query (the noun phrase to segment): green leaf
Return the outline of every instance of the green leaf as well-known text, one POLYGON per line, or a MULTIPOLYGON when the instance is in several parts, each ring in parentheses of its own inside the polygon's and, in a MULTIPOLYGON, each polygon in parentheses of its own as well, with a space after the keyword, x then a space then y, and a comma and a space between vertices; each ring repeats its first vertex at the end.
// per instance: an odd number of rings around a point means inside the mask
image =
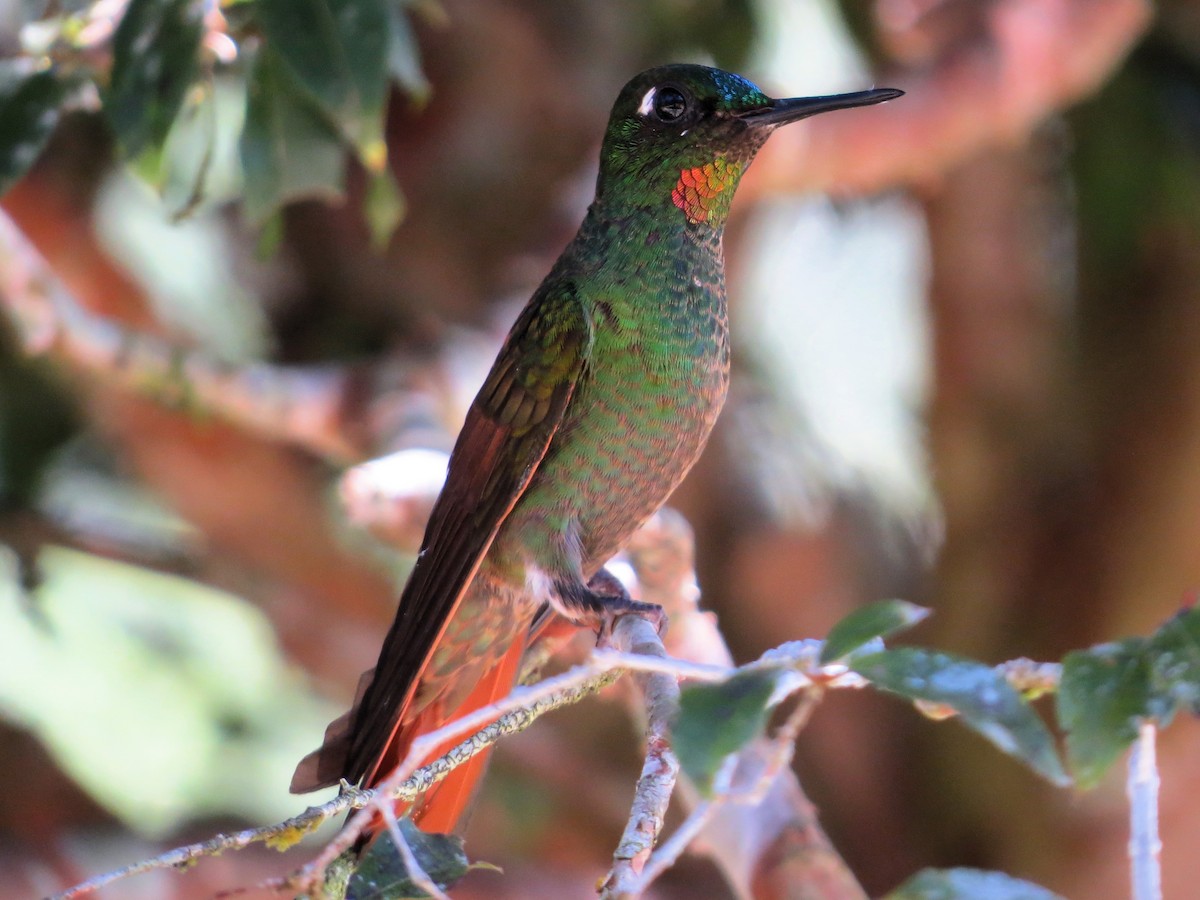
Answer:
POLYGON ((431 89, 430 85, 421 67, 419 48, 407 16, 401 8, 401 4, 393 2, 388 5, 388 39, 387 66, 390 77, 406 94, 418 103, 423 103, 428 99, 431 89))
POLYGON ((382 171, 387 156, 383 139, 383 124, 388 88, 388 58, 391 29, 388 13, 388 0, 259 0, 257 13, 269 44, 294 74, 297 81, 313 96, 322 111, 358 150, 363 163, 374 172, 382 171))
POLYGON ((1190 608, 1171 618, 1150 638, 1135 637, 1074 652, 1065 656, 1058 698, 1058 717, 1067 734, 1068 760, 1081 786, 1092 786, 1137 737, 1140 723, 1153 718, 1161 727, 1168 724, 1181 707, 1192 712, 1200 711, 1200 610, 1190 608))
POLYGON ((1057 701, 1058 719, 1067 733, 1067 758, 1078 782, 1083 788, 1095 785, 1110 765, 1137 737, 1139 723, 1151 714, 1152 700, 1150 683, 1151 671, 1145 638, 1132 638, 1070 653, 1065 657, 1057 701))
POLYGON ((310 100, 300 92, 291 75, 270 47, 264 47, 258 53, 248 86, 246 120, 240 143, 240 152, 245 179, 244 210, 249 221, 262 223, 289 200, 318 196, 337 201, 342 197, 345 169, 344 153, 339 137, 314 109, 310 100))
POLYGON ((928 616, 930 611, 926 608, 901 600, 886 600, 874 603, 855 611, 840 621, 831 629, 822 649, 819 662, 825 664, 840 660, 874 639, 884 637, 913 626, 928 616))
POLYGON ((1161 726, 1167 725, 1180 706, 1194 714, 1200 712, 1200 609, 1193 607, 1181 612, 1166 622, 1149 640, 1147 648, 1151 670, 1154 714, 1161 726))
POLYGON ((768 704, 776 686, 776 673, 765 670, 751 670, 737 674, 720 684, 703 684, 687 686, 681 693, 679 714, 672 730, 672 747, 684 771, 704 795, 711 793, 715 776, 725 758, 762 732, 767 720, 768 704))
POLYGON ((947 654, 916 648, 899 648, 851 659, 849 666, 881 689, 915 700, 948 705, 954 708, 966 725, 986 738, 1001 750, 1020 759, 1053 784, 1070 784, 1058 757, 1052 737, 1040 718, 999 673, 981 663, 947 654))
POLYGON ((198 53, 203 35, 203 3, 198 0, 131 0, 114 34, 112 72, 104 103, 105 112, 125 153, 134 157, 148 147, 159 147, 165 139, 190 87, 199 72, 198 53))
POLYGON ((927 869, 918 873, 894 891, 888 894, 884 900, 1061 900, 1059 896, 1035 884, 1010 877, 1002 873, 965 868, 943 870, 927 869))
POLYGON ((381 172, 371 176, 364 201, 364 212, 370 230, 372 246, 378 251, 386 249, 392 235, 404 215, 405 207, 404 198, 393 174, 388 168, 381 172))
POLYGON ((33 165, 59 120, 61 104, 66 92, 66 87, 51 69, 31 72, 28 65, 16 60, 0 61, 0 193, 4 192, 33 165))
MULTIPOLYGON (((424 898, 430 896, 413 883, 403 860, 389 833, 385 831, 370 846, 354 874, 350 877, 345 896, 347 900, 402 900, 406 898, 424 898)), ((451 885, 466 873, 468 865, 461 838, 450 835, 428 834, 421 831, 407 818, 399 819, 399 828, 416 861, 433 882, 442 888, 451 885)))

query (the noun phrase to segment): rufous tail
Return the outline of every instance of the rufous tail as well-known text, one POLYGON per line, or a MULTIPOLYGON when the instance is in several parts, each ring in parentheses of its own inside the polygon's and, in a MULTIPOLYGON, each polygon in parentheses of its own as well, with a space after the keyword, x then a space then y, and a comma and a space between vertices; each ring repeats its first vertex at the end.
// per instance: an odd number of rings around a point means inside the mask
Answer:
MULTIPOLYGON (((525 641, 515 641, 500 661, 482 676, 464 702, 448 715, 437 703, 397 731, 382 757, 387 762, 377 767, 379 775, 371 779, 368 788, 384 779, 406 756, 413 741, 422 735, 498 701, 510 693, 516 681, 525 647, 525 641)), ((456 829, 471 804, 479 782, 486 771, 490 751, 483 751, 453 770, 447 776, 424 793, 411 808, 412 819, 424 832, 449 833, 456 829)), ((430 753, 424 763, 440 757, 467 738, 469 734, 450 739, 430 753)), ((403 814, 409 806, 402 803, 397 805, 397 815, 403 814)))

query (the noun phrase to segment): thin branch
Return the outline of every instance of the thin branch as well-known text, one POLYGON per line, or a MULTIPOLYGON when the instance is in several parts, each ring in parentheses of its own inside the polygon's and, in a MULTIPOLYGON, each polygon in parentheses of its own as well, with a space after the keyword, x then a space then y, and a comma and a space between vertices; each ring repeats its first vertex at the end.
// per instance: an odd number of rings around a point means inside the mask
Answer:
POLYGON ((482 712, 501 717, 429 764, 412 770, 407 777, 391 777, 374 789, 364 790, 345 785, 338 797, 277 824, 216 836, 208 840, 176 848, 160 855, 92 878, 57 895, 54 900, 67 900, 89 894, 115 881, 156 869, 183 868, 201 858, 266 842, 283 850, 331 818, 349 810, 359 810, 319 856, 287 882, 289 887, 311 886, 337 856, 350 847, 380 809, 398 800, 411 801, 473 756, 495 743, 502 736, 519 732, 548 711, 576 702, 615 681, 621 672, 604 664, 579 666, 561 676, 521 690, 520 695, 493 705, 468 718, 448 725, 422 739, 425 754, 449 738, 479 727, 482 712))
POLYGON ((673 866, 687 849, 691 847, 719 810, 720 805, 713 801, 701 801, 695 805, 688 816, 647 862, 637 880, 627 886, 622 898, 635 897, 643 893, 648 886, 668 869, 673 866))
MULTIPOLYGON (((341 833, 313 862, 303 868, 293 880, 293 886, 307 890, 319 883, 326 868, 366 830, 383 810, 397 799, 408 800, 407 785, 420 781, 416 794, 425 790, 452 770, 493 745, 503 736, 524 730, 542 715, 560 707, 572 704, 616 681, 630 660, 641 659, 635 654, 603 654, 597 653, 590 662, 531 686, 518 688, 505 698, 422 736, 414 741, 404 762, 372 791, 368 802, 349 820, 341 833), (413 767, 445 742, 475 729, 480 729, 440 758, 419 769, 413 767)), ((616 646, 646 646, 637 616, 625 616, 618 620, 613 630, 612 641, 616 646)))
POLYGON ((205 841, 179 847, 154 857, 92 878, 54 896, 51 900, 67 900, 92 893, 112 883, 131 876, 158 869, 185 868, 200 858, 243 849, 255 843, 268 843, 284 849, 331 818, 366 802, 364 798, 369 793, 351 788, 325 804, 307 809, 296 816, 272 825, 226 834, 219 834, 205 841))
POLYGON ((1161 900, 1162 896, 1160 855, 1162 847, 1158 829, 1158 798, 1160 783, 1156 762, 1156 742, 1157 726, 1152 722, 1144 722, 1139 727, 1138 738, 1129 757, 1128 768, 1127 793, 1129 799, 1131 831, 1128 850, 1131 863, 1132 897, 1136 900, 1161 900))
POLYGON ((794 754, 796 741, 800 732, 807 724, 823 696, 825 688, 821 686, 813 686, 806 690, 801 696, 799 701, 788 717, 767 743, 767 752, 762 773, 743 801, 755 805, 761 802, 777 777, 790 766, 794 754))
POLYGON ((436 885, 420 864, 406 839, 401 832, 395 813, 394 806, 390 803, 381 805, 381 811, 390 836, 403 861, 410 880, 435 900, 449 900, 448 896, 436 885))
MULTIPOLYGON (((636 678, 643 694, 646 713, 646 756, 636 787, 628 821, 614 854, 612 868, 601 891, 601 900, 613 900, 631 895, 629 890, 637 883, 658 839, 679 771, 679 763, 669 744, 670 727, 678 711, 680 691, 677 677, 662 673, 642 673, 636 678)), ((657 632, 648 621, 639 619, 630 623, 624 633, 631 633, 630 652, 647 657, 666 658, 666 651, 657 632)))

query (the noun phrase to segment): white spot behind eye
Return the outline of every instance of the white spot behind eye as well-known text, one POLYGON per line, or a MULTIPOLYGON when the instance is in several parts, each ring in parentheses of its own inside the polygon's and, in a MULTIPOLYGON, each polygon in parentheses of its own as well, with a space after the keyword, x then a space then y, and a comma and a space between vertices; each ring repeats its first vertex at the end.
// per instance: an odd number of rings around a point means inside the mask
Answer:
POLYGON ((640 115, 644 117, 649 115, 653 108, 654 99, 657 91, 657 87, 652 87, 643 97, 637 111, 640 115))

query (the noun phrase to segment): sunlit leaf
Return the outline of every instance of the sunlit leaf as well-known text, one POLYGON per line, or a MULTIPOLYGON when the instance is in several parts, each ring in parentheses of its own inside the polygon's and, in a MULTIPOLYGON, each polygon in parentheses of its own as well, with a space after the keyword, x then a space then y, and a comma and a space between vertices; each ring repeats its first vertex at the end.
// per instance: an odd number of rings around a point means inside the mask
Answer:
POLYGON ((18 61, 1 61, 0 66, 0 193, 7 190, 34 163, 59 120, 59 108, 67 89, 51 70, 31 72, 28 66, 18 61))
POLYGON ((158 147, 164 141, 199 70, 198 52, 203 35, 203 3, 198 0, 131 0, 114 34, 112 72, 105 98, 104 109, 123 149, 131 157, 149 147, 158 147))
POLYGON ((247 112, 240 148, 245 180, 244 209, 246 217, 254 222, 263 222, 289 200, 316 196, 338 200, 342 195, 345 167, 344 152, 339 137, 315 110, 310 99, 299 92, 293 78, 270 47, 264 47, 258 54, 247 90, 247 112))
POLYGON ((1048 780, 1059 785, 1070 783, 1058 758, 1052 737, 1040 718, 999 673, 981 663, 943 653, 915 648, 899 648, 850 659, 850 667, 880 688, 914 700, 951 706, 958 712, 963 723, 986 738, 1001 750, 1020 759, 1048 780))
POLYGON ((1139 637, 1070 653, 1064 658, 1062 676, 1057 698, 1058 719, 1067 733, 1067 756, 1072 770, 1081 787, 1093 786, 1112 763, 1137 737, 1139 723, 1151 713, 1150 668, 1145 652, 1146 642, 1139 637))
MULTIPOLYGON (((286 775, 334 710, 307 694, 280 655, 272 629, 260 609, 206 585, 73 551, 47 547, 39 556, 38 607, 44 618, 32 621, 16 599, 11 574, 0 564, 0 632, 6 639, 0 659, 0 718, 34 733, 64 771, 99 803, 141 835, 157 837, 176 832, 183 822, 226 817, 267 822, 296 813, 296 801, 286 790, 286 775)), ((125 528, 143 528, 163 541, 174 520, 162 509, 139 507, 128 494, 104 498, 85 480, 71 482, 78 499, 116 534, 127 535, 125 528)))
POLYGON ((767 720, 768 704, 776 684, 776 674, 769 671, 752 670, 738 674, 719 684, 701 684, 688 686, 681 693, 679 714, 672 730, 672 747, 678 758, 682 769, 703 793, 711 792, 714 778, 724 759, 762 732, 767 720))
POLYGON ((899 888, 887 895, 883 900, 1062 900, 1057 895, 1033 883, 1013 878, 1002 873, 964 868, 942 870, 926 869, 914 876, 899 888))
POLYGON ((820 658, 822 664, 841 659, 875 638, 881 638, 913 626, 928 616, 929 609, 901 600, 886 600, 874 603, 855 611, 834 625, 825 641, 820 658))
POLYGON ((270 46, 303 86, 317 101, 321 110, 357 148, 367 167, 379 172, 383 167, 376 162, 383 146, 383 121, 388 89, 389 44, 391 32, 388 10, 389 0, 259 0, 257 14, 270 46))
MULTIPOLYGON (((414 884, 397 847, 389 833, 384 832, 371 844, 354 874, 350 877, 346 893, 346 900, 406 900, 410 898, 424 898, 430 896, 414 884)), ((398 822, 401 834, 424 873, 438 886, 444 888, 458 880, 469 869, 461 838, 450 835, 428 834, 421 831, 405 817, 398 822)))

